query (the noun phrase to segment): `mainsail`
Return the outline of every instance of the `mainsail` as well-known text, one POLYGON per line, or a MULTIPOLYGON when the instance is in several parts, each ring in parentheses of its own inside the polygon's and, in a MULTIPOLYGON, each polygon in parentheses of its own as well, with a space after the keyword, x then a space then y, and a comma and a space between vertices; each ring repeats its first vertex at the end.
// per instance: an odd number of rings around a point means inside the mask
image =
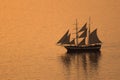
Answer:
POLYGON ((97 29, 95 29, 89 36, 89 44, 102 43, 99 39, 97 35, 97 29))

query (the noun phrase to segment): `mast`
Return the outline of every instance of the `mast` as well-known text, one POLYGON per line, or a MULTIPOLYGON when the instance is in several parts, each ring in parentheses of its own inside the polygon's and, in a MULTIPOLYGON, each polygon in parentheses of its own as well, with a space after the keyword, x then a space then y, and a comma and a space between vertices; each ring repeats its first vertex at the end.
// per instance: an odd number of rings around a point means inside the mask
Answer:
POLYGON ((78 23, 76 18, 76 25, 75 23, 76 27, 76 46, 78 46, 78 23))
POLYGON ((91 18, 92 17, 89 17, 89 21, 88 30, 88 44, 87 42, 88 46, 90 44, 89 40, 90 41, 89 37, 90 39, 90 28, 91 24, 90 26, 91 18))

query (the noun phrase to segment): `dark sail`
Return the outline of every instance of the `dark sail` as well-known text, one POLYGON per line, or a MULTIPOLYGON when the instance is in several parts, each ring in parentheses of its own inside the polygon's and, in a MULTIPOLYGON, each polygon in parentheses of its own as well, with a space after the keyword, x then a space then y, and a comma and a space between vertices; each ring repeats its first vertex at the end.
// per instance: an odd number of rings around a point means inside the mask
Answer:
POLYGON ((102 43, 99 39, 97 35, 97 29, 95 29, 89 36, 89 44, 102 43))
POLYGON ((57 44, 62 43, 65 41, 66 37, 68 37, 69 30, 67 30, 67 31, 64 35, 57 43, 57 44))
POLYGON ((74 39, 69 43, 71 44, 75 44, 75 39, 74 39))
POLYGON ((85 45, 85 38, 77 45, 82 46, 80 45, 85 45))
POLYGON ((79 38, 83 38, 87 37, 87 28, 79 37, 79 38))
POLYGON ((80 32, 84 31, 88 28, 86 28, 87 24, 88 23, 84 24, 84 26, 78 31, 80 32))
POLYGON ((64 41, 60 43, 62 44, 69 44, 70 42, 70 35, 72 34, 67 35, 67 37, 63 40, 64 41))

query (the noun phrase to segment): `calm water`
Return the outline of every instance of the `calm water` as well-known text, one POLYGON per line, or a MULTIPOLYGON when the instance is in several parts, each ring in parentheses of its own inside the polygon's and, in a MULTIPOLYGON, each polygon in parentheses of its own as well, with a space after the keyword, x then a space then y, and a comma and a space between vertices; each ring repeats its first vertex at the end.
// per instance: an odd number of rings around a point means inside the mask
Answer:
POLYGON ((12 48, 11 48, 8 46, 9 49, 1 49, 0 58, 0 80, 120 80, 120 75, 119 77, 120 71, 120 63, 119 65, 120 58, 120 54, 119 46, 109 46, 109 44, 107 45, 104 44, 102 48, 101 52, 89 53, 83 53, 77 54, 79 53, 71 54, 67 54, 65 49, 61 47, 54 45, 53 48, 47 47, 49 48, 43 47, 39 47, 35 49, 20 48, 20 49, 16 47, 12 48))
POLYGON ((0 80, 120 80, 120 36, 119 38, 120 30, 120 0, 98 0, 100 1, 92 0, 0 0, 0 80), (80 28, 84 23, 88 22, 88 17, 91 16, 91 31, 98 27, 98 34, 101 41, 103 41, 103 45, 101 51, 102 52, 90 53, 70 54, 66 54, 66 50, 62 47, 56 45, 56 43, 63 34, 69 29, 74 31, 75 26, 73 25, 77 17, 79 23, 78 27, 80 28))

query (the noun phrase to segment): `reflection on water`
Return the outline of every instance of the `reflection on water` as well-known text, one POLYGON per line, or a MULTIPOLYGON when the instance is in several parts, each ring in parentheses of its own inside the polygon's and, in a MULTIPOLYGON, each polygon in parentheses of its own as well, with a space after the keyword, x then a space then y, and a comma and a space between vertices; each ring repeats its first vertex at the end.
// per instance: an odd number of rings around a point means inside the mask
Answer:
POLYGON ((98 74, 99 64, 99 63, 101 55, 101 52, 99 51, 95 51, 97 52, 89 52, 73 53, 65 53, 65 54, 61 56, 61 60, 63 64, 65 70, 66 80, 74 80, 72 79, 77 80, 92 80, 90 79, 94 80, 92 79, 97 80, 95 79, 99 77, 94 77, 100 74, 98 74))

